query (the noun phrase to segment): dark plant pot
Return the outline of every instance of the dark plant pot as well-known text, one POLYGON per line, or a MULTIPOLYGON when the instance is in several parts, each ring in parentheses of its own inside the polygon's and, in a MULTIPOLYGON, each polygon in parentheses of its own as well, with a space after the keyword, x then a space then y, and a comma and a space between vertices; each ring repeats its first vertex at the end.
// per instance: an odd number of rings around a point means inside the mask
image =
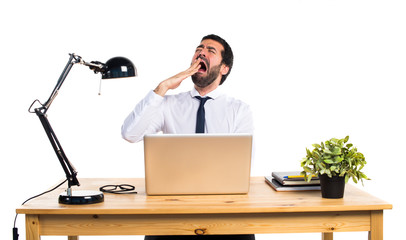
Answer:
POLYGON ((339 198, 343 198, 345 186, 345 177, 334 176, 331 178, 326 174, 325 174, 318 176, 320 177, 320 181, 322 197, 325 198, 332 198, 336 199, 339 198))

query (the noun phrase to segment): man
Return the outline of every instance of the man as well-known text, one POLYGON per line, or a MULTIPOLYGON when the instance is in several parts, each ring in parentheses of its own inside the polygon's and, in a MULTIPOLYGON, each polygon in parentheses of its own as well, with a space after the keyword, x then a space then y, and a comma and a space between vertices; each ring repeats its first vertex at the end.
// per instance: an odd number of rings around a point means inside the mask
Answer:
MULTIPOLYGON (((175 75, 163 81, 138 104, 125 120, 122 129, 122 137, 130 142, 137 142, 143 139, 143 135, 157 132, 183 134, 198 133, 253 133, 253 125, 252 114, 248 105, 238 100, 220 93, 218 89, 219 85, 223 84, 230 72, 233 65, 233 54, 232 50, 226 41, 217 35, 208 35, 203 38, 197 47, 190 67, 186 70, 175 75), (167 95, 168 90, 177 88, 187 77, 191 77, 195 87, 191 91, 173 95, 167 95)), ((166 236, 160 237, 146 236, 146 240, 159 239, 190 239, 194 237, 216 239, 241 239, 248 240, 255 239, 254 235, 234 235, 224 236, 208 235, 206 236, 166 236)))
POLYGON ((193 57, 191 66, 185 71, 179 73, 163 81, 138 104, 125 120, 122 129, 122 134, 123 138, 130 142, 137 142, 143 139, 144 134, 161 132, 166 133, 186 134, 196 132, 196 128, 197 112, 200 105, 200 100, 195 97, 211 97, 204 103, 205 116, 204 133, 253 133, 253 123, 251 110, 248 105, 240 101, 219 92, 218 86, 224 83, 231 70, 233 63, 233 54, 231 49, 227 42, 221 38, 215 35, 209 35, 204 37, 198 46, 193 57), (166 95, 169 89, 175 89, 186 79, 191 76, 194 83, 194 87, 191 91, 174 95, 166 95))

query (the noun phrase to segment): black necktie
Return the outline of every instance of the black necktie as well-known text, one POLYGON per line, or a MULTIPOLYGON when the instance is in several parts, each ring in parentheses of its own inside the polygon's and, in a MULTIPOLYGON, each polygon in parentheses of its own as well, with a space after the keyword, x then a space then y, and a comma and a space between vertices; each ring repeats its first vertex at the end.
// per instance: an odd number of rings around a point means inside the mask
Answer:
POLYGON ((200 100, 200 105, 197 112, 196 130, 196 133, 204 133, 205 131, 205 113, 204 104, 205 104, 207 100, 211 99, 212 98, 208 97, 203 98, 199 96, 194 97, 200 100))

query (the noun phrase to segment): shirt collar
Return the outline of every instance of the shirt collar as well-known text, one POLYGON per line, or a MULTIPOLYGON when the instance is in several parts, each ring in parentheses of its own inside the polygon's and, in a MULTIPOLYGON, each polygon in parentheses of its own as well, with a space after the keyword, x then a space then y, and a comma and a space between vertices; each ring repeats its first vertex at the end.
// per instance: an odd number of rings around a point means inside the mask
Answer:
MULTIPOLYGON (((221 95, 221 93, 218 89, 217 87, 216 89, 212 91, 203 97, 209 97, 213 99, 215 99, 221 95)), ((202 97, 204 96, 200 96, 199 92, 194 88, 190 91, 191 97, 199 96, 202 97)))

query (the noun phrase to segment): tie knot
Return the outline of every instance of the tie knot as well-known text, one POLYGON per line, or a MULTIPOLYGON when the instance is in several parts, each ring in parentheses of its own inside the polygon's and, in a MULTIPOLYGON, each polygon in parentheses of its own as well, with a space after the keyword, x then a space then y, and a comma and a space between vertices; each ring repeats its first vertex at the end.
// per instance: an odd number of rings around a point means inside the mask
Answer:
POLYGON ((200 104, 203 105, 204 105, 207 100, 212 99, 209 97, 205 97, 195 96, 196 99, 200 100, 200 104))

